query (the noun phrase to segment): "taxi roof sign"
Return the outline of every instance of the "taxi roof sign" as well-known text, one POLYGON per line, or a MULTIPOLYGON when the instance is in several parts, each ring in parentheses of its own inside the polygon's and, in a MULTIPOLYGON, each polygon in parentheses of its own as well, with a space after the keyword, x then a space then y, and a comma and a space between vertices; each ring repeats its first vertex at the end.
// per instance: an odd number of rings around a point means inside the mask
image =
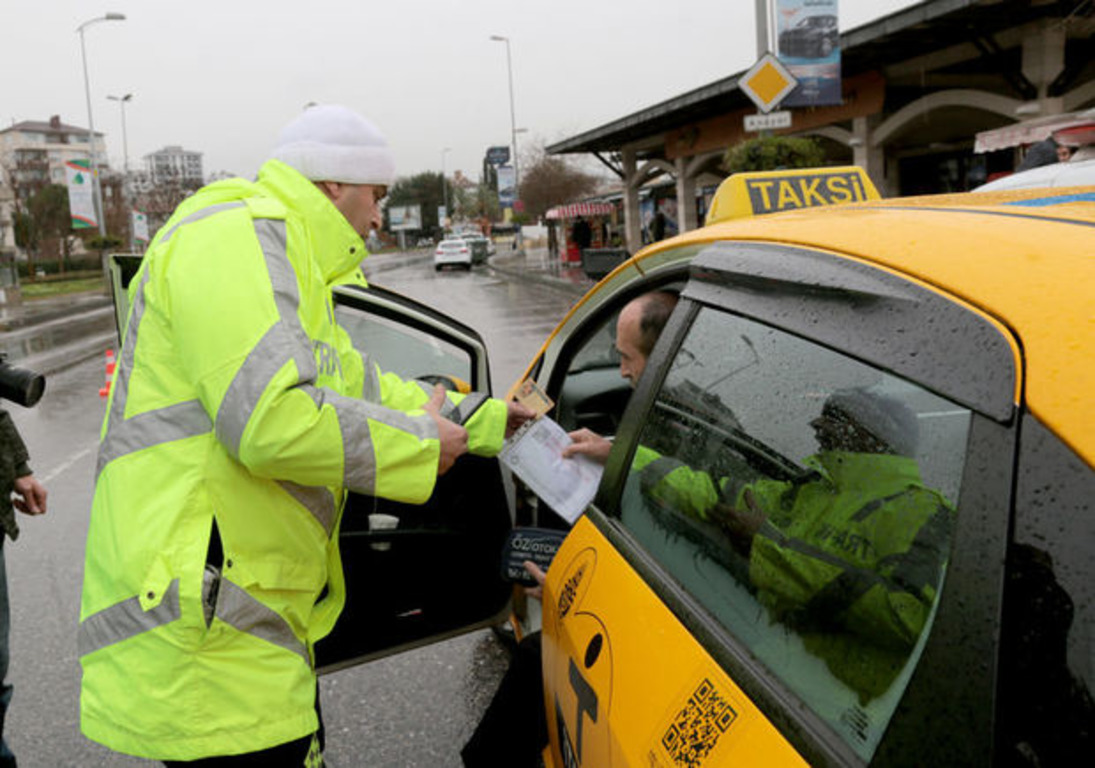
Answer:
POLYGON ((832 167, 734 174, 723 181, 714 196, 704 224, 709 225, 727 220, 802 208, 881 199, 879 194, 864 170, 857 166, 832 167))
POLYGON ((779 104, 799 83, 796 79, 777 57, 770 53, 766 53, 738 81, 738 86, 757 106, 762 112, 767 113, 779 104))

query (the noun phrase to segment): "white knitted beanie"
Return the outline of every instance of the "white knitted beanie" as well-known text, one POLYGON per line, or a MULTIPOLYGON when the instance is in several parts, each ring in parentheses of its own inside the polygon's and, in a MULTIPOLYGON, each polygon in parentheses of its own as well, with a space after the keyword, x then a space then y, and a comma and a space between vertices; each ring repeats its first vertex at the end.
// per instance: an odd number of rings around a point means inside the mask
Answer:
POLYGON ((272 156, 292 167, 310 180, 362 184, 390 185, 395 179, 395 159, 384 137, 374 124, 347 107, 332 104, 310 106, 282 130, 272 156))

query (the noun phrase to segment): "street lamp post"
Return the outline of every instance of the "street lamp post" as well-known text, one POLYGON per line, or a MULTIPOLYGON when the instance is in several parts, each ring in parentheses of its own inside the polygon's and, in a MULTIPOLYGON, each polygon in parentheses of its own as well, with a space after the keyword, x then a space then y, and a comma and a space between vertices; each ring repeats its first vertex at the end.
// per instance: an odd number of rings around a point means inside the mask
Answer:
POLYGON ((123 96, 108 95, 107 99, 119 102, 121 114, 121 119, 123 135, 123 151, 124 155, 123 168, 123 173, 127 178, 128 172, 128 149, 125 110, 125 104, 132 99, 133 93, 128 93, 123 96))
MULTIPOLYGON (((446 154, 451 151, 451 147, 444 147, 441 154, 442 170, 442 176, 441 180, 442 186, 445 216, 450 219, 452 215, 449 209, 448 192, 448 187, 446 177, 446 154)), ((442 236, 444 235, 445 225, 442 220, 439 224, 442 230, 442 236)))
MULTIPOLYGON (((107 95, 108 100, 118 101, 120 107, 123 136, 123 178, 121 189, 124 200, 128 201, 128 147, 125 110, 125 104, 133 98, 133 93, 128 93, 122 96, 107 95)), ((132 228, 131 214, 127 205, 126 210, 126 224, 125 229, 130 233, 129 240, 130 251, 136 251, 135 237, 132 228)))
MULTIPOLYGON (((515 116, 513 81, 510 41, 508 37, 499 35, 491 35, 489 40, 503 42, 506 46, 511 118, 511 130, 513 154, 514 182, 516 199, 520 199, 520 183, 516 125, 515 116)), ((516 242, 519 248, 521 243, 521 228, 517 226, 516 242)))
POLYGON ((106 231, 101 189, 98 178, 96 153, 94 139, 94 129, 84 33, 84 29, 93 24, 103 21, 120 21, 126 18, 124 14, 111 12, 104 15, 84 22, 77 29, 80 39, 89 127, 88 136, 90 167, 100 236, 105 237, 106 231))

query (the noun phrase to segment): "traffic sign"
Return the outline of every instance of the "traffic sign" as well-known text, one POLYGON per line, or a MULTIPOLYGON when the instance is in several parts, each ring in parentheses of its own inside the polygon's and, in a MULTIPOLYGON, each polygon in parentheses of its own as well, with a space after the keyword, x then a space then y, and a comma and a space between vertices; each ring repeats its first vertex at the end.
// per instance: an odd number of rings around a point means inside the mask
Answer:
POLYGON ((792 123, 791 111, 786 110, 764 114, 746 115, 744 118, 744 130, 749 131, 757 131, 777 129, 790 127, 792 123))
POLYGON ((746 74, 739 79, 738 85, 763 113, 768 113, 797 86, 798 82, 777 57, 770 53, 765 53, 746 74))

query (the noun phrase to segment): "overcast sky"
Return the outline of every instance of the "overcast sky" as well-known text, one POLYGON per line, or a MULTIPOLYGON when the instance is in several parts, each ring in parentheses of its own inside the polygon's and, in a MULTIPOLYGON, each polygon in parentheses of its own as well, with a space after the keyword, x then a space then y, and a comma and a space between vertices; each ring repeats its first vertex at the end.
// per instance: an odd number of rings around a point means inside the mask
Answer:
MULTIPOLYGON (((753 0, 427 0, 410 1, 292 0, 1 0, 4 35, 0 47, 0 126, 59 115, 66 124, 87 127, 88 116, 77 26, 108 12, 125 13, 127 20, 96 23, 84 29, 94 127, 105 135, 111 164, 120 168, 123 156, 121 107, 106 96, 134 94, 125 109, 130 167, 140 166, 143 155, 170 144, 202 152, 205 174, 221 171, 251 177, 268 155, 279 130, 308 102, 338 102, 353 107, 378 124, 394 148, 399 175, 441 169, 444 147, 446 168, 477 178, 486 147, 510 143, 510 108, 505 43, 489 41, 492 34, 510 38, 516 115, 519 145, 553 143, 748 68, 757 57, 753 0)), ((912 4, 911 0, 839 0, 841 29, 849 29, 912 4)))

